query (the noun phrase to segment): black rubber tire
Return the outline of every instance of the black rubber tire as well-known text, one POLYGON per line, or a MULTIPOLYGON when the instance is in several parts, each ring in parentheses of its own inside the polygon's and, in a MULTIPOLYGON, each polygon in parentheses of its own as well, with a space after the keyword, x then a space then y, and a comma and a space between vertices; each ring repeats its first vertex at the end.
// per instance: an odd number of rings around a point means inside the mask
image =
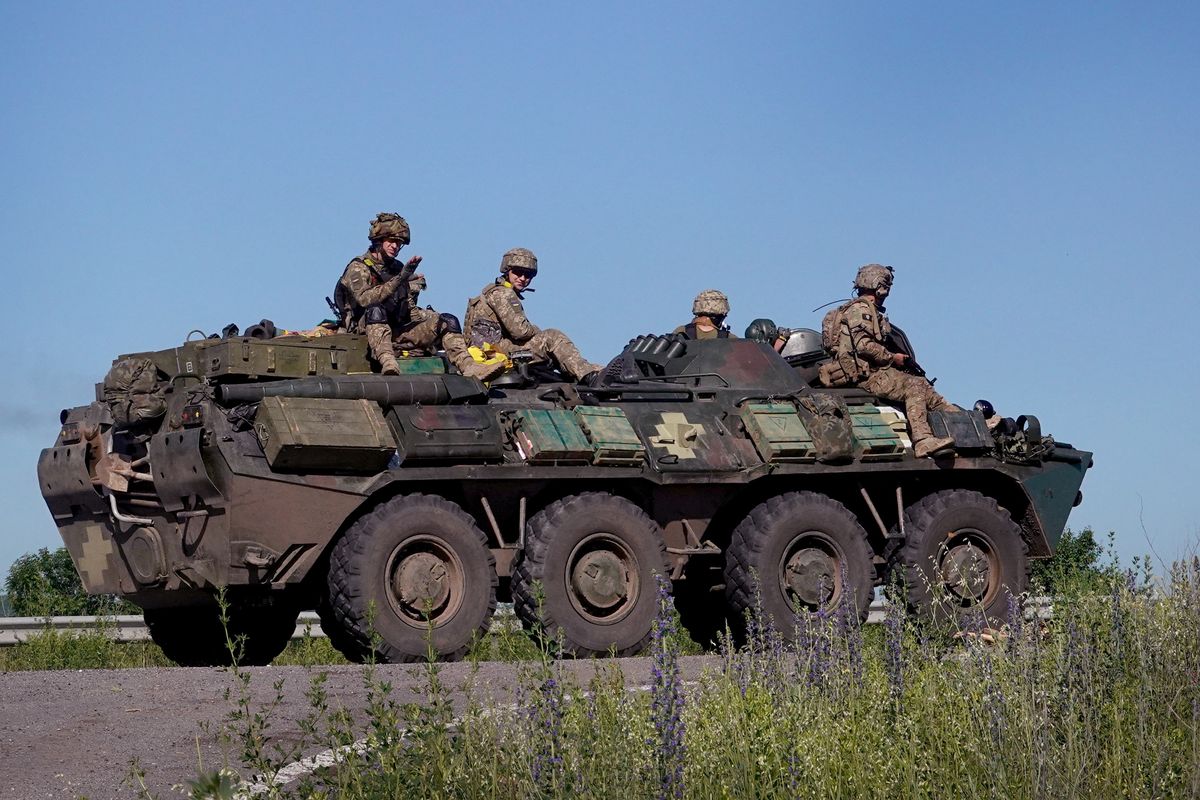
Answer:
POLYGON ((335 614, 326 592, 318 602, 316 610, 320 619, 321 628, 332 646, 344 656, 350 663, 365 663, 369 654, 369 649, 359 644, 358 640, 343 628, 335 614))
POLYGON ((603 655, 629 656, 641 652, 649 641, 657 611, 657 575, 669 577, 663 531, 644 511, 625 498, 599 493, 584 493, 557 500, 529 519, 524 548, 512 579, 513 607, 525 626, 554 643, 561 641, 563 654, 576 657, 603 655), (583 571, 582 560, 596 555, 607 565, 621 562, 626 594, 609 610, 591 606, 597 612, 591 614, 581 591, 571 588, 571 570, 583 571), (539 582, 542 587, 541 607, 534 584, 539 582))
MULTIPOLYGON (((170 659, 181 666, 229 666, 234 662, 226 638, 226 628, 222 625, 218 605, 210 605, 176 608, 146 609, 144 618, 152 639, 170 659)), ((271 663, 285 648, 295 632, 298 609, 288 604, 264 605, 246 605, 231 603, 227 611, 229 637, 235 640, 243 636, 239 664, 243 666, 263 666, 271 663)))
POLYGON ((860 620, 865 620, 872 600, 875 575, 872 550, 866 532, 855 516, 841 503, 825 495, 812 492, 791 492, 770 498, 756 506, 735 528, 726 556, 726 595, 732 621, 744 628, 745 613, 755 608, 757 592, 763 615, 771 619, 777 631, 788 641, 793 637, 793 620, 797 612, 814 612, 823 605, 828 611, 840 610, 843 604, 849 603, 860 620), (830 582, 828 597, 821 592, 822 584, 802 589, 809 597, 801 597, 787 579, 789 563, 793 563, 811 553, 818 566, 811 572, 830 582))
POLYGON ((995 500, 976 491, 957 489, 940 491, 925 497, 905 509, 904 518, 906 539, 889 564, 889 585, 898 584, 903 590, 909 609, 926 620, 952 622, 975 609, 982 609, 987 620, 1006 621, 1009 609, 1008 595, 1018 596, 1029 587, 1030 564, 1027 545, 1016 522, 995 500), (952 551, 942 549, 945 544, 961 552, 970 547, 982 554, 989 564, 985 581, 987 588, 974 599, 960 597, 947 586, 945 570, 952 551), (934 588, 939 584, 945 589, 940 592, 934 588), (939 592, 944 599, 938 603, 939 592))
MULTIPOLYGON (((451 661, 464 657, 473 640, 486 634, 496 606, 497 575, 494 560, 485 536, 470 516, 455 503, 435 495, 413 494, 389 499, 351 524, 331 550, 328 577, 328 601, 333 621, 354 645, 346 658, 357 661, 372 652, 381 663, 408 663, 425 659, 430 635, 426 611, 405 604, 390 588, 402 555, 409 566, 416 557, 426 559, 412 569, 441 571, 445 596, 434 615, 431 643, 439 659, 451 661)), ((344 641, 340 635, 332 644, 344 641)))

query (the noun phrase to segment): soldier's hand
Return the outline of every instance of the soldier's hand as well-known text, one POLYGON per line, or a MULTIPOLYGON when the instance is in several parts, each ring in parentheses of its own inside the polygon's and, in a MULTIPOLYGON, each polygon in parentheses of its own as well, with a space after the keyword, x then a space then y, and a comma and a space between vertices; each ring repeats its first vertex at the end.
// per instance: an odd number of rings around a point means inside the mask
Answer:
POLYGON ((894 366, 898 367, 902 367, 908 359, 908 355, 901 353, 894 353, 892 356, 892 361, 894 366))
POLYGON ((422 260, 422 256, 416 255, 409 259, 406 263, 406 268, 410 271, 414 271, 419 264, 420 264, 422 260))

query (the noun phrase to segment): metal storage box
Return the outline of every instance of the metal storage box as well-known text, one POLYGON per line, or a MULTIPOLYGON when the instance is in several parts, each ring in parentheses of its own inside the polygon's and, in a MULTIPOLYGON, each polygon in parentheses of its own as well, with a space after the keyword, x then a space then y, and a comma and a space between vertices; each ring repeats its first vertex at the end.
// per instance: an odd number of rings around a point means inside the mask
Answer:
POLYGON ((210 377, 233 375, 252 377, 297 377, 371 372, 367 359, 367 350, 364 337, 352 336, 324 337, 285 337, 270 339, 247 338, 199 341, 195 346, 196 372, 210 377))
POLYGON ((619 408, 578 406, 574 410, 582 430, 587 437, 594 451, 593 463, 598 465, 621 466, 638 466, 644 461, 645 447, 623 411, 619 408))
POLYGON ((395 442, 378 405, 367 400, 266 397, 260 403, 255 420, 255 430, 271 467, 277 470, 340 470, 369 473, 384 470, 395 449, 395 442))
POLYGON ((793 462, 814 461, 816 457, 815 446, 796 409, 792 404, 751 404, 741 414, 748 433, 763 460, 767 462, 793 462))
POLYGON ((399 443, 399 452, 402 462, 421 460, 499 461, 503 459, 504 452, 501 430, 494 410, 484 406, 461 405, 457 406, 394 406, 388 413, 388 418, 395 426, 399 443))
POLYGON ((903 456, 904 445, 900 437, 876 407, 871 405, 858 405, 849 407, 853 435, 859 449, 859 457, 864 460, 884 460, 903 456))
POLYGON ((567 409, 524 409, 514 413, 511 418, 513 438, 523 457, 530 463, 558 463, 565 462, 590 463, 593 456, 593 448, 580 426, 575 415, 567 409))

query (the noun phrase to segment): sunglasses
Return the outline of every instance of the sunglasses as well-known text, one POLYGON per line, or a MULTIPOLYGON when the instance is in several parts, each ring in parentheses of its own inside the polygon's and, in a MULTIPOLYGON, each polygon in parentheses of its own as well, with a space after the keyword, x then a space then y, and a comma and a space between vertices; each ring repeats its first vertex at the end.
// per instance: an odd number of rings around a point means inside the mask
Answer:
POLYGON ((513 275, 528 279, 533 279, 536 274, 536 272, 532 270, 523 268, 512 268, 510 271, 513 275))

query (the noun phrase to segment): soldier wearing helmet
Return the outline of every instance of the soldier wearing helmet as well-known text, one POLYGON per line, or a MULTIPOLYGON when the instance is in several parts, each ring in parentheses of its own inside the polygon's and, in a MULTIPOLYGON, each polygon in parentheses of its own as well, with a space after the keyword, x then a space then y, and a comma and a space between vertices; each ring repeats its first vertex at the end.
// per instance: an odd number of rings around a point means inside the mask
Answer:
POLYGON ((421 308, 418 304, 419 293, 426 287, 425 276, 413 273, 422 256, 415 256, 402 265, 396 255, 411 239, 409 226, 404 218, 395 213, 381 212, 370 222, 368 251, 352 260, 345 269, 335 290, 335 303, 341 315, 341 324, 347 331, 366 334, 372 358, 378 363, 383 374, 399 374, 397 353, 404 355, 426 355, 435 352, 445 330, 443 317, 431 308, 421 308))
POLYGON ((701 291, 694 300, 692 307, 693 319, 690 323, 677 327, 673 333, 682 335, 689 339, 736 338, 724 324, 730 310, 728 298, 724 293, 714 289, 701 291))
POLYGON ((953 437, 934 437, 927 418, 927 410, 962 410, 944 399, 924 377, 904 371, 912 367, 910 355, 891 350, 891 326, 883 307, 892 287, 894 272, 890 266, 869 264, 860 268, 854 282, 855 298, 828 313, 822 324, 823 344, 834 358, 820 369, 820 381, 827 386, 859 386, 881 398, 903 403, 911 430, 915 456, 925 458, 954 447, 953 437))
POLYGON ((745 331, 746 338, 771 346, 777 352, 781 352, 792 332, 789 328, 779 328, 773 320, 768 318, 757 318, 748 325, 745 331))
POLYGON ((557 329, 540 329, 529 320, 524 311, 522 302, 525 292, 534 291, 529 287, 538 270, 538 261, 533 252, 525 248, 512 248, 503 255, 500 265, 500 276, 469 301, 466 315, 465 334, 471 345, 478 347, 489 345, 495 351, 509 355, 518 350, 527 350, 533 354, 535 361, 552 363, 573 380, 580 381, 599 370, 600 366, 585 360, 569 337, 557 329))

